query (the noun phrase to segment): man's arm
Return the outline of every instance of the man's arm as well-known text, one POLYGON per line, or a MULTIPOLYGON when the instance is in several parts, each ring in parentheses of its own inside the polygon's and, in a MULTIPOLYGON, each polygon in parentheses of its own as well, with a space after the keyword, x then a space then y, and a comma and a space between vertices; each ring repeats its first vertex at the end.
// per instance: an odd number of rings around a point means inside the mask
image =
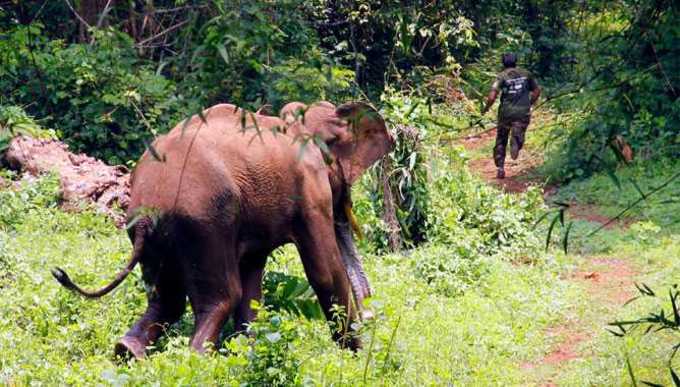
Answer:
POLYGON ((538 99, 541 93, 541 89, 535 79, 532 75, 529 75, 529 87, 531 92, 530 101, 530 105, 534 105, 538 99))
POLYGON ((486 113, 494 103, 496 99, 498 94, 498 90, 497 89, 492 87, 492 88, 486 99, 486 104, 482 111, 482 115, 486 113))
POLYGON ((534 89, 531 92, 531 105, 534 105, 540 96, 541 92, 541 89, 537 84, 534 89))
POLYGON ((504 81, 500 73, 494 81, 492 85, 489 93, 486 100, 486 104, 481 113, 484 115, 491 107, 493 105, 504 82, 504 81))

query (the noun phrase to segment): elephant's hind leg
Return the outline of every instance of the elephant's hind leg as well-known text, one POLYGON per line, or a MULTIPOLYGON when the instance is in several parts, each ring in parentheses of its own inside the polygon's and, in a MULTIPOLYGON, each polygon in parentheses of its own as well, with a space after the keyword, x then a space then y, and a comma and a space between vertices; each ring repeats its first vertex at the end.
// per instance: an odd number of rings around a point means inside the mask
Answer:
POLYGON ((168 326, 178 321, 186 309, 186 293, 181 274, 177 264, 171 261, 164 262, 152 261, 143 266, 144 279, 150 289, 147 295, 148 299, 148 305, 145 313, 116 345, 114 350, 117 356, 127 357, 131 355, 137 358, 143 357, 147 347, 158 339, 168 326))
POLYGON ((221 331, 226 321, 235 308, 241 301, 242 293, 240 278, 235 251, 235 245, 231 238, 217 237, 208 237, 199 254, 187 265, 187 284, 189 297, 195 317, 195 329, 190 346, 200 353, 205 352, 205 343, 210 342, 216 345, 221 331))
POLYGON ((251 301, 254 300, 260 302, 262 297, 262 284, 263 274, 268 254, 265 252, 258 252, 260 253, 249 254, 241 260, 240 271, 242 286, 242 299, 236 309, 234 318, 236 331, 245 331, 247 328, 247 324, 251 322, 255 316, 255 314, 251 307, 251 301))

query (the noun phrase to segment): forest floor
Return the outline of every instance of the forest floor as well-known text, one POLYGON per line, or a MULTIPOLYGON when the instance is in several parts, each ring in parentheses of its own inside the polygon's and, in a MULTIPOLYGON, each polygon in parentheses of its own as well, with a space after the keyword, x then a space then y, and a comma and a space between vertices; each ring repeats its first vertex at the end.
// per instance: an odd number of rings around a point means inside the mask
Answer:
MULTIPOLYGON (((558 325, 549 327, 544 333, 546 339, 553 343, 551 350, 542 356, 518 366, 527 373, 527 382, 534 385, 549 386, 572 384, 563 378, 563 371, 571 366, 578 367, 578 363, 593 362, 597 352, 592 350, 598 337, 611 334, 605 330, 607 323, 611 322, 611 311, 621 307, 634 296, 634 285, 641 280, 641 274, 635 262, 625 255, 609 255, 594 254, 581 256, 577 264, 561 274, 562 278, 581 289, 586 298, 581 305, 574 305, 569 318, 558 325)), ((492 153, 496 134, 496 128, 462 138, 461 145, 472 155, 468 167, 488 183, 511 193, 525 192, 532 185, 542 186, 546 202, 559 191, 559 187, 545 184, 537 169, 543 162, 543 154, 539 146, 533 146, 530 140, 515 161, 508 156, 506 162, 506 179, 497 179, 492 153)), ((609 217, 601 213, 600 209, 595 205, 572 202, 567 211, 568 218, 589 223, 597 227, 607 222, 609 217)), ((631 220, 614 222, 606 227, 608 231, 615 233, 623 232, 631 220)), ((526 136, 533 136, 530 129, 526 136)))

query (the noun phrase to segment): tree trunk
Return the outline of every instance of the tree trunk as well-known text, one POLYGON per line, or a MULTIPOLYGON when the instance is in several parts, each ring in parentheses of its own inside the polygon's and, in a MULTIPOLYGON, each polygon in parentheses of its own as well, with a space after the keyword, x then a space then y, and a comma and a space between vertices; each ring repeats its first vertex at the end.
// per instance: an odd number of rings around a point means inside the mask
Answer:
POLYGON ((392 169, 392 162, 387 156, 381 163, 381 179, 383 194, 383 221, 387 227, 388 249, 392 252, 399 251, 401 246, 401 229, 397 218, 394 197, 389 180, 389 175, 392 169))
MULTIPOLYGON (((78 13, 90 27, 94 27, 98 25, 100 14, 105 10, 106 6, 113 7, 115 0, 104 0, 80 0, 78 6, 78 13)), ((79 29, 79 40, 82 42, 88 42, 90 39, 90 35, 88 31, 88 26, 81 22, 79 29)), ((100 26, 101 27, 106 26, 105 19, 100 26)))

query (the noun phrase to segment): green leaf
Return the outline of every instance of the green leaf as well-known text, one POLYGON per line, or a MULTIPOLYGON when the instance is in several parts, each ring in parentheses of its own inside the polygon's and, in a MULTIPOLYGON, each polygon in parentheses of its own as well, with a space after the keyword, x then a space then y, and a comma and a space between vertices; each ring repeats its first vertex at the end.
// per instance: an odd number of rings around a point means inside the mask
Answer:
POLYGON ((548 212, 544 212, 534 224, 533 227, 534 229, 548 216, 555 211, 546 211, 548 212))
POLYGON ((680 387, 680 379, 673 369, 671 368, 673 367, 669 367, 672 379, 675 387, 680 387))
POLYGON ((165 162, 166 160, 166 156, 164 155, 161 156, 154 146, 146 140, 142 141, 144 142, 146 148, 154 159, 157 161, 161 162, 165 162))
POLYGON ((218 45, 217 48, 218 52, 226 64, 230 64, 230 59, 227 51, 225 46, 223 45, 218 45))
POLYGON ((562 243, 563 245, 563 250, 566 255, 568 252, 568 244, 569 236, 571 229, 573 225, 573 222, 569 222, 566 229, 563 239, 562 243))
POLYGON ((183 137, 185 133, 186 129, 191 121, 190 116, 182 121, 181 134, 180 136, 183 137))
POLYGON ((309 142, 309 139, 304 139, 300 142, 300 146, 297 157, 297 160, 301 160, 304 154, 305 149, 309 142))
POLYGON ((203 109, 200 109, 197 113, 197 114, 203 123, 207 125, 207 120, 203 112, 203 109))
POLYGON ((292 278, 285 282, 285 283, 281 291, 281 298, 285 299, 289 299, 294 292, 298 284, 297 280, 293 278, 292 278))
POLYGON ((633 178, 630 178, 629 180, 640 195, 643 199, 646 199, 647 196, 646 196, 637 183, 633 178))
POLYGON ((553 230, 555 225, 559 219, 559 215, 556 215, 553 219, 549 227, 546 239, 546 244, 545 249, 547 250, 549 247, 553 230))
POLYGON ((417 102, 413 104, 406 114, 405 117, 407 120, 419 105, 421 101, 417 101, 417 102))
POLYGON ((625 335, 622 333, 620 333, 607 328, 605 328, 605 330, 614 335, 618 337, 622 337, 625 335))
POLYGON ((675 324, 680 326, 680 314, 678 311, 677 302, 677 298, 678 294, 676 293, 674 294, 672 289, 669 289, 669 294, 671 301, 673 311, 674 319, 675 324))
POLYGON ((629 360, 628 356, 626 356, 626 360, 627 370, 632 383, 633 387, 637 387, 637 382, 632 368, 629 360))

